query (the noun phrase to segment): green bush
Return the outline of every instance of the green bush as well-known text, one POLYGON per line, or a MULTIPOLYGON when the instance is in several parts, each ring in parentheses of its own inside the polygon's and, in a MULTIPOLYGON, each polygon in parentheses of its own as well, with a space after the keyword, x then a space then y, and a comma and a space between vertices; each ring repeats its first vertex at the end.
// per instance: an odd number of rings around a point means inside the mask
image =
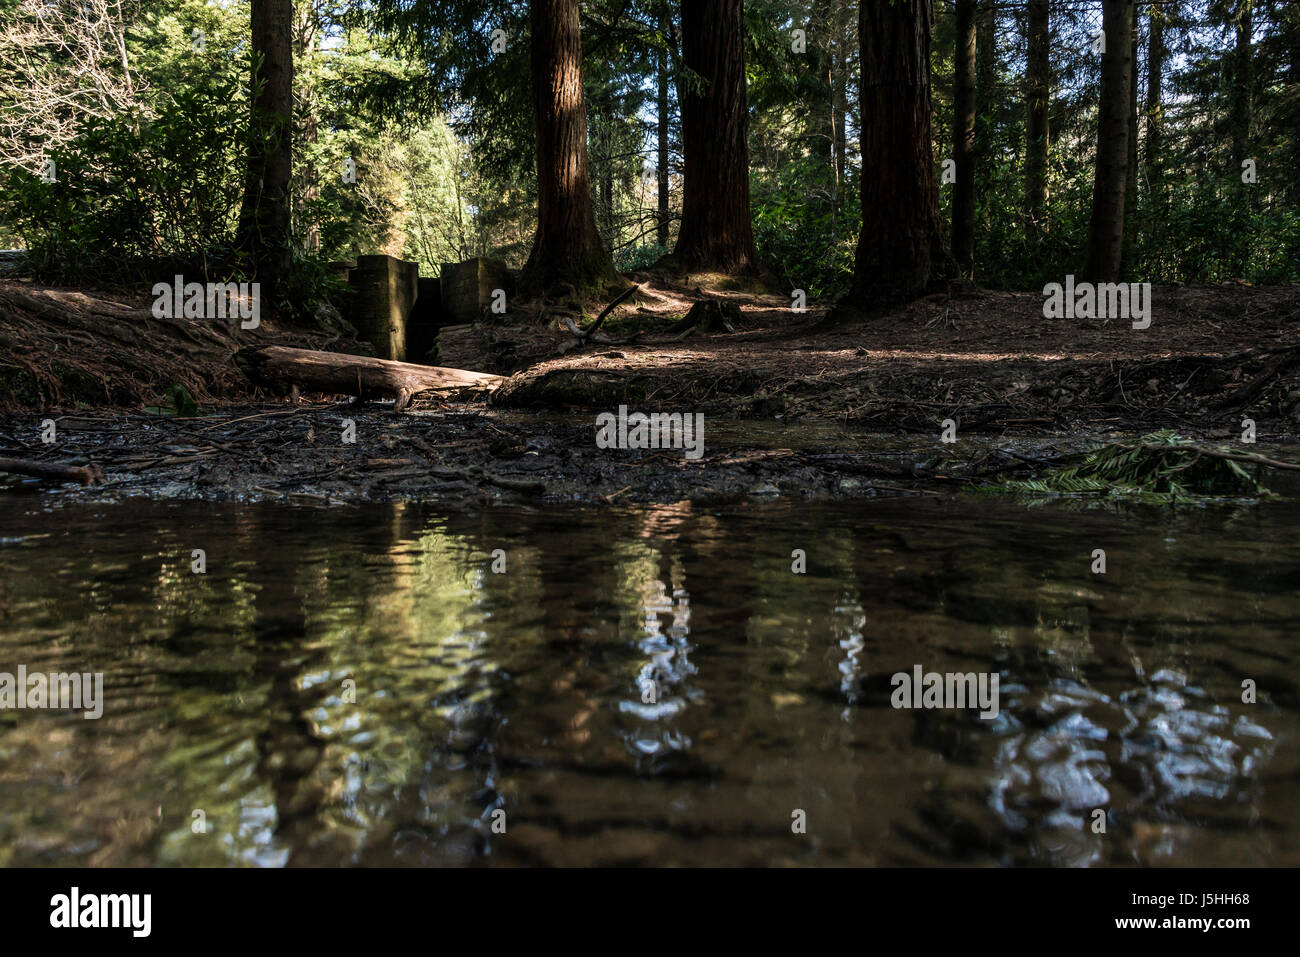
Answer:
POLYGON ((618 250, 614 254, 615 267, 621 272, 631 272, 649 267, 672 251, 657 243, 637 245, 618 250))
POLYGON ((74 281, 107 274, 120 279, 153 277, 159 270, 187 267, 202 269, 208 262, 228 262, 241 199, 246 97, 241 91, 238 64, 228 61, 195 72, 186 83, 154 97, 154 116, 121 115, 88 123, 66 148, 51 154, 56 164, 56 181, 48 184, 24 169, 11 170, 0 203, 0 211, 29 250, 37 275, 74 281))
POLYGON ((849 183, 840 185, 838 205, 832 212, 831 186, 826 177, 827 164, 823 158, 809 156, 773 173, 756 178, 752 186, 753 229, 758 257, 789 289, 805 289, 811 301, 832 301, 847 292, 852 280, 860 220, 857 186, 849 183))

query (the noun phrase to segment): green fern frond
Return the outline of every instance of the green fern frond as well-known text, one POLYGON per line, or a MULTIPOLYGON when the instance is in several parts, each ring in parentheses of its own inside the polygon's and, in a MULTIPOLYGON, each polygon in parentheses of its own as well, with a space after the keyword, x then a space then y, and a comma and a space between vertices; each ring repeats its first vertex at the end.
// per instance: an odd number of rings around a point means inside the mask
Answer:
POLYGON ((1261 498, 1271 494, 1258 478, 1239 463, 1206 452, 1230 453, 1229 449, 1203 449, 1171 430, 1162 430, 1137 438, 1104 445, 1077 456, 1077 463, 1058 468, 1033 479, 1004 479, 992 485, 981 486, 980 491, 991 494, 1058 495, 1101 495, 1164 502, 1202 498, 1261 498))

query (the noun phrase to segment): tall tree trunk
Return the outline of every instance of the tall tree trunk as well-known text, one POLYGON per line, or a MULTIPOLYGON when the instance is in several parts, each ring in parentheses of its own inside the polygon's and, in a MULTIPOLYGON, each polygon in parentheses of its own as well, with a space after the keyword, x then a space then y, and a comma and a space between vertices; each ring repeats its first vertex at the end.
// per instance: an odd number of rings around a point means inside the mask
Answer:
MULTIPOLYGON (((1291 64, 1300 64, 1300 7, 1292 6, 1287 12, 1287 17, 1279 20, 1287 26, 1282 36, 1287 38, 1281 46, 1286 53, 1291 64)), ((1293 204, 1300 200, 1300 179, 1294 176, 1286 176, 1282 178, 1284 186, 1284 194, 1288 203, 1293 204)), ((1290 138, 1291 143, 1292 169, 1300 169, 1300 134, 1293 128, 1290 138)))
POLYGON ((743 17, 741 0, 683 0, 681 7, 683 60, 685 67, 699 76, 704 89, 692 89, 685 83, 679 87, 685 169, 682 218, 674 257, 685 269, 742 272, 755 268, 755 253, 750 217, 743 17))
POLYGON ((1131 253, 1136 236, 1136 225, 1135 218, 1138 199, 1138 101, 1139 72, 1138 65, 1140 27, 1138 2, 1132 3, 1131 24, 1128 131, 1125 202, 1125 225, 1124 230, 1125 244, 1124 261, 1131 264, 1132 258, 1131 253))
POLYGON ((1132 4, 1131 25, 1131 65, 1129 81, 1129 113, 1128 118, 1129 130, 1126 199, 1130 212, 1137 198, 1138 123, 1139 49, 1139 37, 1140 31, 1139 6, 1136 2, 1132 4))
POLYGON ((315 205, 320 193, 318 172, 313 161, 307 156, 308 148, 317 143, 319 134, 317 115, 319 98, 309 66, 316 52, 317 36, 320 24, 313 1, 301 2, 297 13, 296 33, 294 43, 296 58, 303 68, 296 71, 299 82, 298 99, 299 115, 303 118, 302 133, 303 150, 300 155, 302 173, 301 182, 300 211, 296 218, 297 232, 301 237, 303 250, 311 254, 319 253, 321 239, 319 226, 315 219, 315 205))
POLYGON ((1236 44, 1234 61, 1230 124, 1233 161, 1240 176, 1240 163, 1249 157, 1249 136, 1252 106, 1253 63, 1252 58, 1253 8, 1254 0, 1238 0, 1236 16, 1236 44))
MULTIPOLYGON (((658 207, 657 230, 657 241, 660 246, 667 248, 669 240, 669 219, 670 215, 669 192, 669 126, 670 122, 669 103, 669 84, 668 59, 666 50, 659 50, 657 57, 657 201, 658 207)), ((666 25, 661 21, 666 35, 666 25)))
POLYGON ((816 93, 810 94, 816 101, 811 113, 813 135, 811 149, 820 160, 829 182, 833 182, 835 166, 834 148, 836 139, 834 104, 834 61, 833 0, 814 0, 808 22, 813 39, 806 53, 811 65, 812 78, 816 85, 816 93))
POLYGON ((956 0, 956 45, 954 59, 954 99, 953 154, 956 170, 952 210, 952 254, 958 268, 966 278, 973 275, 974 265, 973 231, 974 221, 974 150, 975 136, 976 0, 956 0))
POLYGON ((863 166, 860 189, 862 217, 853 284, 846 303, 859 308, 888 306, 916 297, 950 275, 953 266, 944 245, 931 140, 930 50, 931 0, 896 0, 892 3, 866 2, 859 3, 859 35, 861 68, 861 147, 863 166))
POLYGON ((601 212, 604 228, 605 240, 611 243, 615 241, 614 233, 613 144, 613 123, 612 119, 614 107, 611 87, 606 87, 600 118, 600 135, 601 149, 599 177, 601 212))
POLYGON ((1091 281, 1119 281, 1122 271, 1124 219, 1128 158, 1130 82, 1132 68, 1131 11, 1134 0, 1102 0, 1105 51, 1101 58, 1101 81, 1094 189, 1085 273, 1091 281))
POLYGON ((820 168, 824 171, 828 181, 833 180, 835 135, 833 101, 833 71, 832 0, 814 0, 809 11, 807 23, 810 40, 805 56, 808 63, 811 83, 807 96, 811 102, 808 108, 809 152, 818 158, 820 168))
POLYGON ((976 109, 977 123, 981 127, 977 131, 977 143, 984 144, 986 140, 986 130, 995 123, 995 110, 998 94, 997 85, 996 14, 993 0, 977 0, 976 26, 977 34, 976 85, 976 109))
POLYGON ((841 16, 849 11, 842 9, 837 10, 836 20, 833 105, 836 135, 835 148, 835 179, 838 189, 842 190, 846 182, 848 168, 847 157, 847 135, 846 128, 848 113, 848 98, 847 94, 849 65, 849 39, 846 35, 850 25, 841 16))
POLYGON ((291 210, 290 183, 292 168, 292 114, 294 9, 292 0, 253 0, 251 12, 252 59, 250 132, 245 188, 237 232, 237 246, 248 255, 264 303, 273 308, 282 280, 291 266, 290 234, 291 210))
POLYGON ((1158 184, 1161 163, 1163 114, 1162 97, 1162 75, 1165 57, 1164 31, 1165 13, 1160 5, 1153 3, 1148 8, 1149 17, 1148 68, 1146 109, 1145 160, 1148 184, 1158 184))
POLYGON ((846 188, 847 162, 847 139, 846 126, 848 114, 847 103, 847 78, 848 62, 843 35, 842 25, 837 21, 837 33, 832 64, 832 116, 834 131, 833 158, 831 242, 837 246, 839 238, 840 213, 846 188))
MULTIPOLYGON (((976 132, 975 140, 976 192, 983 193, 991 188, 987 160, 991 155, 992 143, 1001 122, 1001 87, 996 42, 997 13, 993 0, 977 0, 976 24, 977 40, 975 98, 976 132)), ((990 210, 993 204, 982 205, 980 225, 988 246, 987 253, 992 261, 1000 261, 1002 254, 999 233, 991 229, 990 210)))
POLYGON ((1049 109, 1051 90, 1050 40, 1050 0, 1030 0, 1028 8, 1026 161, 1026 216, 1031 227, 1041 230, 1045 228, 1044 213, 1047 198, 1046 175, 1049 151, 1049 109))
POLYGON ((818 151, 824 160, 829 187, 832 238, 836 230, 839 198, 838 193, 836 147, 839 137, 835 107, 835 61, 834 10, 829 8, 824 10, 824 19, 816 25, 819 35, 817 44, 821 51, 819 75, 823 87, 821 91, 824 108, 825 145, 823 149, 820 136, 817 141, 818 151))
MULTIPOLYGON (((315 218, 316 213, 315 204, 320 197, 319 175, 314 163, 306 159, 303 181, 301 229, 303 250, 313 255, 319 253, 321 242, 320 228, 315 218)), ((307 105, 309 111, 306 115, 303 134, 304 146, 313 146, 318 140, 318 125, 315 109, 315 95, 307 105)))
POLYGON ((614 266, 597 230, 591 198, 587 151, 587 122, 582 77, 582 58, 578 0, 531 0, 531 67, 537 151, 538 197, 538 225, 533 247, 522 277, 523 289, 534 292, 557 282, 568 282, 581 289, 611 281, 616 277, 614 266))

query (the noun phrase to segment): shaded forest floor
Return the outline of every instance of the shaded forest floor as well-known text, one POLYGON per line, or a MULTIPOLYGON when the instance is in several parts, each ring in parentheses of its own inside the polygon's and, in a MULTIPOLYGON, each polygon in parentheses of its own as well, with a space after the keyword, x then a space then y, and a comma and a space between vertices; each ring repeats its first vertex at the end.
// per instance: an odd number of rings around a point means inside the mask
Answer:
MULTIPOLYGON (((1134 331, 1127 322, 1047 320, 1037 293, 983 293, 967 298, 932 297, 878 319, 832 327, 823 308, 795 314, 783 296, 640 276, 646 287, 602 328, 615 342, 582 344, 563 326, 560 303, 530 303, 536 321, 468 326, 443 346, 442 364, 514 374, 486 407, 420 397, 408 413, 395 414, 389 404, 349 405, 327 397, 306 397, 298 406, 255 390, 230 359, 236 346, 278 344, 345 350, 350 343, 338 334, 263 326, 247 332, 214 322, 153 319, 142 300, 0 282, 0 456, 101 466, 107 483, 75 494, 99 498, 127 495, 289 500, 307 504, 420 497, 468 507, 501 498, 619 504, 736 496, 934 494, 1010 470, 1029 471, 1105 436, 1172 428, 1192 438, 1238 442, 1243 415, 1256 420, 1261 446, 1291 460, 1300 420, 1300 290, 1290 287, 1156 287, 1150 329, 1134 331), (594 413, 622 403, 634 409, 706 414, 704 457, 687 461, 681 452, 596 449, 594 413), (732 300, 741 312, 732 332, 664 331, 704 295, 732 300), (184 384, 200 408, 189 415, 152 414, 172 383, 184 384), (940 444, 940 422, 956 420, 960 442, 940 444), (39 424, 48 417, 58 424, 58 443, 43 444, 39 424), (340 438, 347 418, 356 424, 355 444, 340 438)), ((10 490, 36 487, 31 481, 6 478, 10 490)))
MULTIPOLYGON (((678 342, 650 333, 631 343, 589 346, 554 355, 571 335, 557 330, 549 336, 498 329, 478 332, 479 348, 462 350, 457 358, 478 359, 487 371, 514 372, 512 365, 527 364, 491 401, 503 407, 607 407, 623 401, 637 408, 793 419, 824 416, 871 431, 937 434, 943 419, 953 418, 961 432, 1063 434, 1084 430, 1176 428, 1199 436, 1239 435, 1241 415, 1248 415, 1280 437, 1300 431, 1300 289, 1293 287, 1154 287, 1150 328, 1135 331, 1128 320, 1053 320, 1042 317, 1043 296, 1033 293, 982 292, 967 298, 929 297, 881 318, 828 327, 824 308, 794 314, 786 298, 748 293, 709 292, 737 303, 743 319, 736 331, 692 336, 678 342)), ((663 323, 684 313, 700 291, 658 282, 635 316, 663 323)))

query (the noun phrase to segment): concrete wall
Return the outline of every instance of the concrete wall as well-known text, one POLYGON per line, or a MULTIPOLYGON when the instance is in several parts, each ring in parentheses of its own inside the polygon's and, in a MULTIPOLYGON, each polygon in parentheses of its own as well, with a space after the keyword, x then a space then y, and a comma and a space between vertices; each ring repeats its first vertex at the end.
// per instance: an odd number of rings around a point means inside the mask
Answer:
POLYGON ((494 290, 505 289, 508 300, 515 292, 514 280, 503 262, 484 258, 443 265, 441 278, 419 277, 417 265, 386 255, 359 256, 355 262, 331 263, 337 275, 346 278, 353 291, 349 318, 361 340, 371 343, 378 358, 438 365, 435 349, 441 327, 474 322, 491 306, 494 290))
POLYGON ((483 258, 476 258, 461 263, 441 264, 441 302, 444 322, 458 324, 472 322, 480 318, 484 310, 491 306, 494 289, 505 289, 508 299, 515 291, 513 279, 504 263, 498 260, 483 258))
POLYGON ((374 345, 376 358, 407 361, 407 322, 419 293, 418 266, 386 255, 358 256, 356 267, 350 270, 349 282, 355 292, 350 318, 360 338, 374 345))

